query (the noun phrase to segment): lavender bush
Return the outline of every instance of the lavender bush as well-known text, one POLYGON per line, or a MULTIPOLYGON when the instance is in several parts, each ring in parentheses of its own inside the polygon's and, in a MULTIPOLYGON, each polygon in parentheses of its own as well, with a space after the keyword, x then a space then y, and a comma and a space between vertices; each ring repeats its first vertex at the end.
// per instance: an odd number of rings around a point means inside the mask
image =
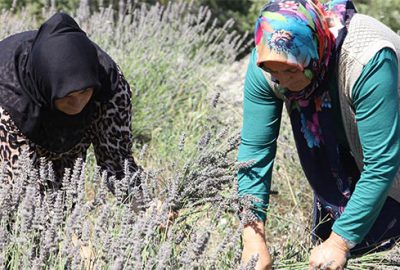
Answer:
POLYGON ((234 181, 235 163, 230 155, 237 146, 238 141, 237 136, 210 139, 209 145, 204 144, 195 159, 176 169, 172 176, 167 178, 159 172, 150 170, 138 172, 125 171, 125 177, 119 180, 109 178, 97 168, 90 178, 86 177, 84 160, 76 160, 74 168, 66 171, 62 181, 62 189, 51 189, 49 183, 55 181, 51 165, 43 161, 39 169, 34 168, 27 154, 20 156, 17 177, 12 184, 1 178, 0 196, 0 267, 12 269, 44 268, 73 269, 195 269, 206 267, 217 269, 236 268, 240 263, 237 255, 240 251, 239 238, 241 226, 235 216, 239 211, 241 204, 232 185, 234 181), (139 176, 142 181, 141 191, 136 187, 130 188, 128 198, 123 195, 139 176), (115 181, 115 196, 108 191, 107 181, 115 181), (171 211, 176 211, 180 213, 172 223, 168 223, 168 216, 171 211), (220 150, 211 149, 215 144, 223 145, 220 150))
MULTIPOLYGON (((238 198, 236 191, 235 170, 248 164, 235 164, 234 154, 239 142, 239 135, 228 136, 221 132, 225 136, 209 134, 198 142, 199 147, 192 159, 182 166, 176 166, 169 177, 161 170, 148 170, 137 172, 130 172, 127 165, 123 179, 108 178, 98 167, 87 177, 85 161, 78 159, 73 168, 65 171, 61 189, 49 188, 55 180, 51 164, 42 160, 40 168, 34 168, 26 152, 19 157, 16 180, 10 183, 1 177, 0 182, 0 267, 11 269, 215 269, 253 269, 258 257, 254 256, 247 266, 240 263, 240 235, 244 224, 254 219, 251 213, 253 198, 238 198), (115 194, 111 194, 108 189, 108 181, 115 181, 115 194), (141 190, 130 184, 142 179, 141 190), (179 214, 169 223, 169 214, 174 211, 179 214)), ((307 269, 306 255, 309 248, 304 226, 297 229, 287 223, 299 225, 299 219, 280 221, 294 215, 286 213, 275 214, 271 210, 269 224, 274 223, 281 228, 271 228, 271 239, 281 239, 280 243, 284 248, 273 253, 276 258, 275 269, 307 269), (282 238, 284 230, 295 236, 291 240, 282 238)), ((384 269, 396 269, 391 267, 399 264, 398 248, 384 253, 367 255, 350 261, 348 269, 360 269, 359 265, 365 267, 380 266, 384 269)))

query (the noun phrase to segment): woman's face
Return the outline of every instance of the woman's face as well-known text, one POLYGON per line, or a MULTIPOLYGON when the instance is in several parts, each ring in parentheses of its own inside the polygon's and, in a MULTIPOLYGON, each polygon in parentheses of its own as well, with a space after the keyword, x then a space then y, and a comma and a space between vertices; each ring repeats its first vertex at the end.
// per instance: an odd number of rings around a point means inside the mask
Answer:
POLYGON ((55 105, 56 109, 69 115, 75 115, 81 112, 86 105, 89 101, 92 96, 93 92, 93 88, 87 88, 87 89, 75 91, 72 92, 66 96, 55 100, 55 105))
POLYGON ((267 61, 262 64, 262 69, 271 74, 272 77, 279 81, 279 85, 292 91, 300 91, 307 87, 311 82, 299 68, 285 63, 272 61, 267 61))

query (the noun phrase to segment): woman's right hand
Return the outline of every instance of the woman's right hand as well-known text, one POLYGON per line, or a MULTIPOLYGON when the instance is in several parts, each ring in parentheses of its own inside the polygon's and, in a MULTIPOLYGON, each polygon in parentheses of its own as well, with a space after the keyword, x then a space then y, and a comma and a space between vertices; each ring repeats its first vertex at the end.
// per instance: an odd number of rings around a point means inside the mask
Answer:
POLYGON ((242 262, 247 264, 250 259, 258 254, 259 256, 255 270, 272 270, 272 261, 265 239, 265 234, 264 223, 261 221, 257 221, 248 224, 244 226, 242 237, 243 237, 243 241, 242 262))

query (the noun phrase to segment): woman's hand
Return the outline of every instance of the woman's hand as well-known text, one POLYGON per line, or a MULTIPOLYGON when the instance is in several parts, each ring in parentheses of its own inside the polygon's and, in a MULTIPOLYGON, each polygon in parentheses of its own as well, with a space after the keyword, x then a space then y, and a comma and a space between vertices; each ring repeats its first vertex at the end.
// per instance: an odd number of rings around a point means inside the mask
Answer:
POLYGON ((243 241, 242 262, 247 264, 250 259, 254 256, 259 255, 257 263, 255 270, 268 270, 272 269, 272 260, 269 253, 265 240, 264 222, 258 221, 247 224, 244 228, 242 236, 243 237, 243 241))
POLYGON ((166 223, 162 224, 159 225, 160 230, 163 231, 167 230, 169 227, 173 225, 173 223, 179 215, 179 212, 170 210, 168 213, 168 218, 166 223))
POLYGON ((340 236, 333 232, 332 232, 329 238, 324 242, 313 249, 310 256, 309 261, 309 269, 312 270, 322 269, 327 270, 333 270, 344 269, 345 263, 346 265, 349 249, 346 243, 340 236))

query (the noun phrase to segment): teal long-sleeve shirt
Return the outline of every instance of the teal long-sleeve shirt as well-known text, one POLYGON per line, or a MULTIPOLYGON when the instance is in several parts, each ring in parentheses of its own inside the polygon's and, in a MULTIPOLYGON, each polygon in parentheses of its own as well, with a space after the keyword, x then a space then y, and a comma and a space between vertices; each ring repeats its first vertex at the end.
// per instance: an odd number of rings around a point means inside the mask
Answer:
MULTIPOLYGON (((353 87, 352 98, 364 159, 364 167, 359 180, 349 202, 340 218, 334 224, 333 231, 347 239, 357 243, 361 242, 375 221, 385 201, 389 190, 400 164, 400 118, 397 87, 398 77, 398 66, 396 54, 390 48, 384 48, 375 55, 367 64, 353 87)), ((260 198, 261 202, 255 206, 264 208, 268 205, 272 171, 277 145, 283 102, 277 98, 268 84, 261 69, 256 65, 256 53, 255 48, 251 55, 246 75, 244 89, 242 139, 239 149, 238 160, 241 162, 253 160, 251 167, 238 171, 239 196, 250 195, 260 198)), ((333 98, 333 104, 332 108, 337 121, 341 121, 339 107, 338 98, 333 98)), ((344 132, 342 125, 335 125, 339 127, 338 138, 342 144, 348 145, 344 132)), ((265 221, 267 215, 262 211, 255 211, 260 219, 265 221)), ((336 93, 332 95, 337 97, 337 80, 332 87, 336 93)))

